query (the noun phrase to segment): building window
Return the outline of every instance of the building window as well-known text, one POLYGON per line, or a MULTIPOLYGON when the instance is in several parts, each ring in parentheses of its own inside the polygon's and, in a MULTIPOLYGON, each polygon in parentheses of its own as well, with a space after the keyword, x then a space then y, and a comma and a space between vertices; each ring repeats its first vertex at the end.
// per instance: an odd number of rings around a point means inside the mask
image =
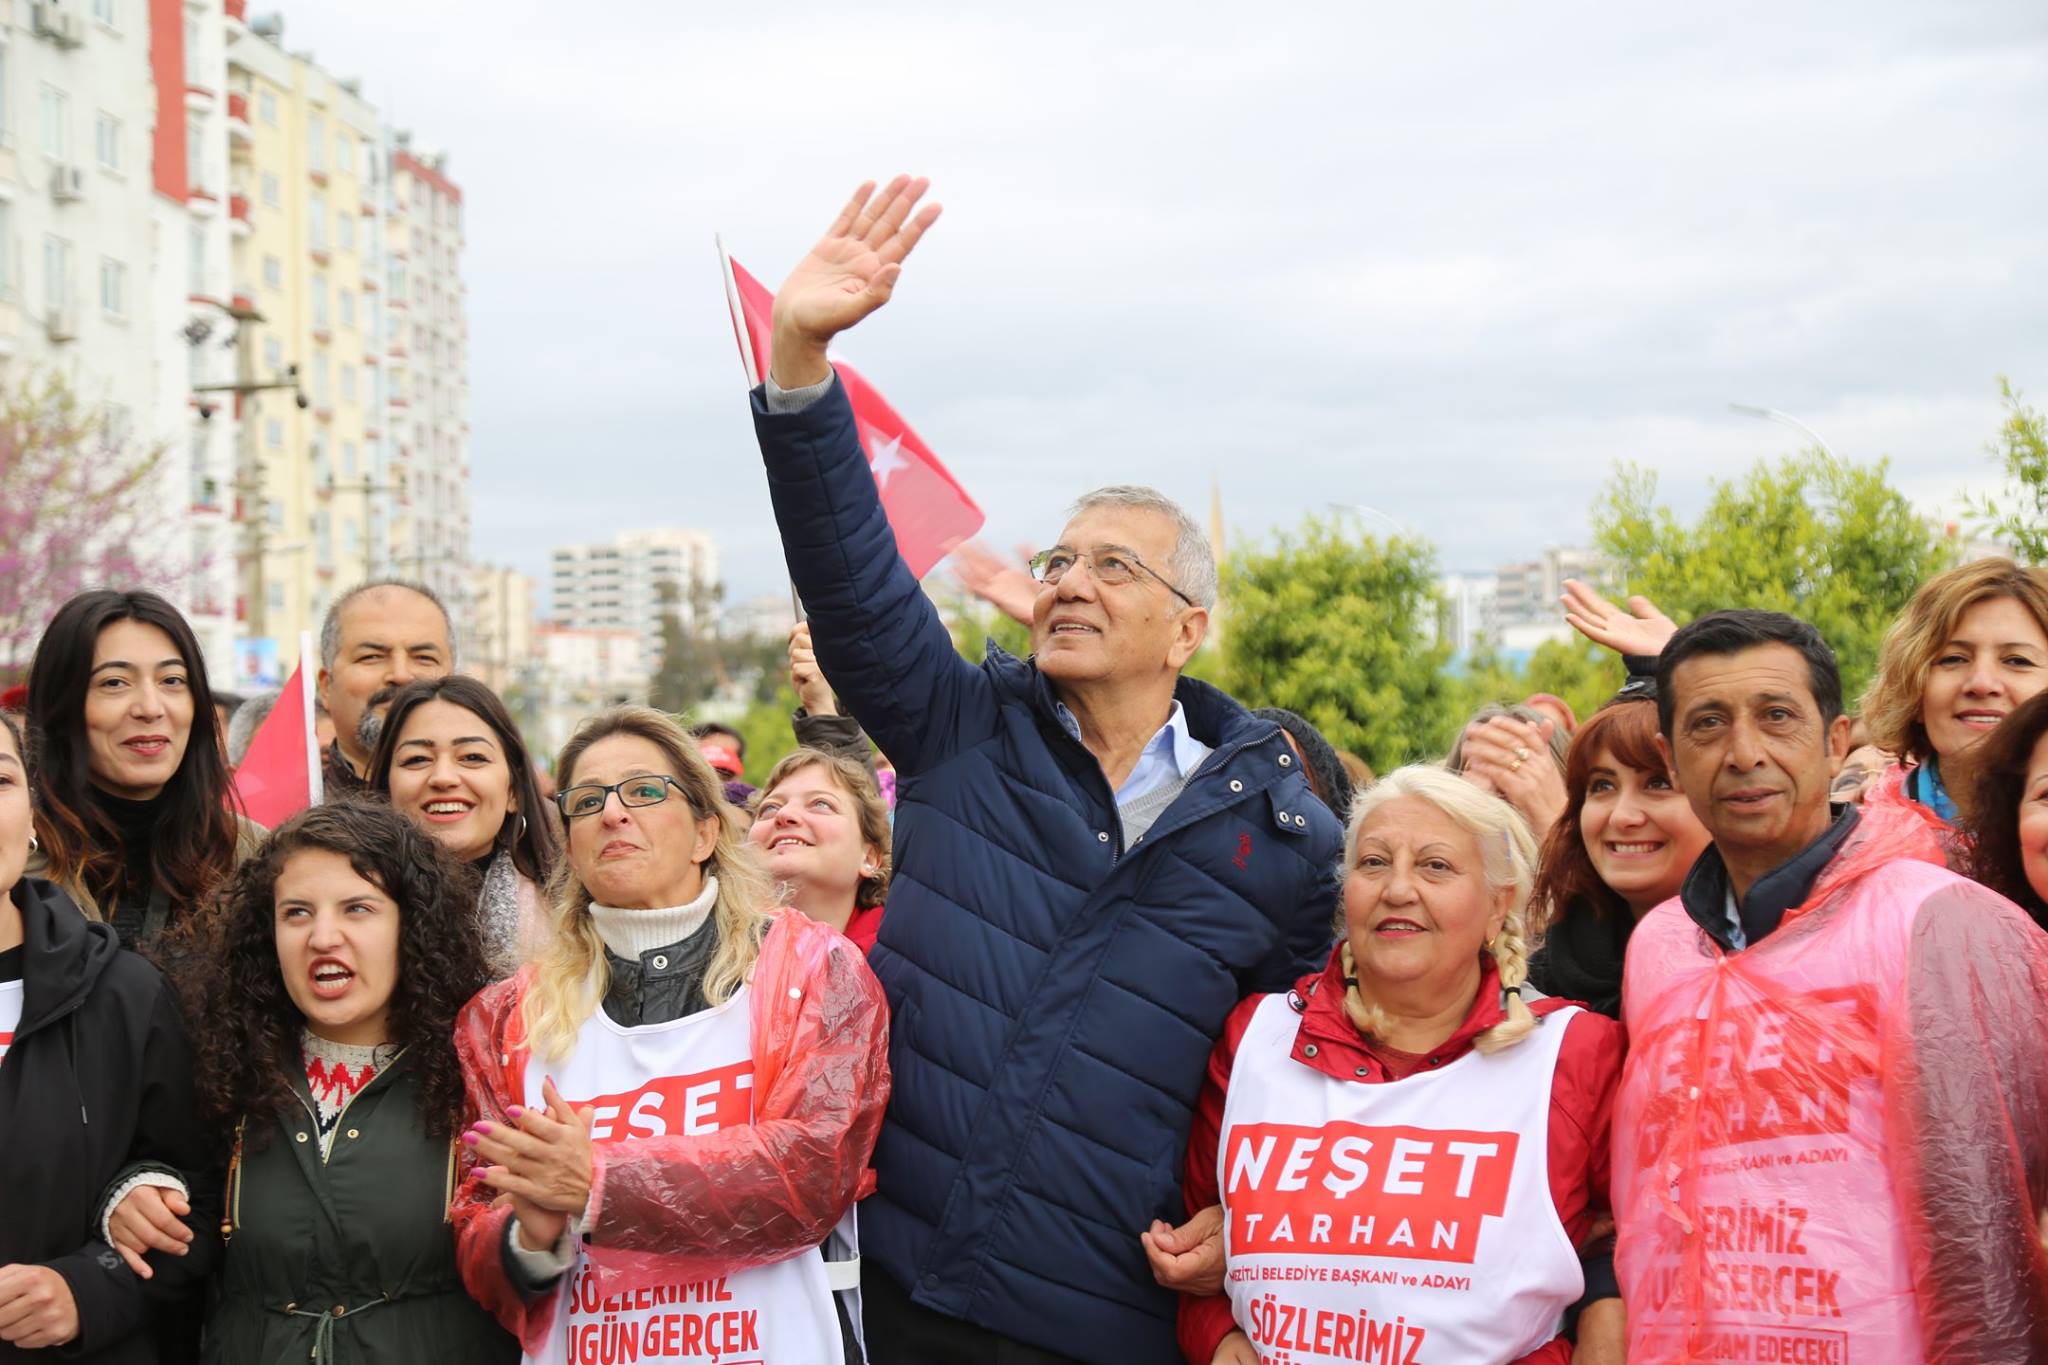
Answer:
POLYGON ((202 228, 195 224, 188 229, 188 294, 204 296, 207 292, 206 285, 206 268, 207 260, 206 237, 202 228))
POLYGON ((118 28, 118 15, 117 0, 92 0, 92 16, 101 23, 111 28, 118 28))
MULTIPOLYGON (((344 476, 353 479, 358 472, 357 449, 355 443, 344 441, 342 445, 342 463, 344 476)), ((344 369, 344 392, 349 392, 352 388, 353 369, 344 369)))
POLYGON ((330 363, 326 354, 315 354, 313 365, 313 399, 316 407, 322 409, 331 408, 330 363))
POLYGON ((345 174, 354 174, 354 138, 345 132, 337 136, 335 144, 336 155, 335 164, 338 171, 345 174))
POLYGON ((282 271, 280 259, 273 255, 266 255, 263 260, 263 282, 266 287, 274 290, 282 288, 282 271))
POLYGON ((355 294, 348 289, 338 290, 337 303, 339 323, 342 327, 352 328, 356 325, 355 306, 355 294))
POLYGON ((316 172, 324 172, 326 168, 326 146, 325 119, 320 115, 312 114, 308 116, 307 129, 307 152, 309 169, 316 172))
POLYGON ((187 121, 187 182, 194 191, 200 191, 207 185, 206 166, 206 146, 204 129, 201 120, 195 117, 187 121))
POLYGON ((65 307, 70 303, 70 243, 60 238, 51 236, 45 238, 44 250, 45 305, 53 311, 65 307))
POLYGON ((336 215, 337 243, 342 250, 353 251, 355 247, 356 227, 354 214, 343 212, 336 215))
POLYGON ((12 247, 14 241, 12 203, 0 200, 0 297, 15 298, 17 291, 12 247))
POLYGON ((96 114, 95 127, 95 144, 98 163, 105 170, 116 172, 120 171, 120 122, 103 111, 96 114))
POLYGON ((278 177, 273 173, 262 173, 260 181, 260 190, 263 203, 270 207, 281 207, 281 191, 278 177))
MULTIPOLYGON (((272 578, 267 584, 267 598, 269 611, 283 612, 285 596, 283 582, 272 578)), ((278 514, 274 524, 281 529, 282 523, 281 507, 273 502, 272 507, 278 514)))
POLYGON ((64 91, 45 84, 40 91, 39 103, 40 115, 40 148, 46 156, 60 161, 66 158, 68 151, 68 98, 64 91))
POLYGON ((124 264, 110 258, 103 258, 100 276, 100 299, 103 312, 111 318, 122 318, 126 316, 125 298, 126 290, 126 268, 124 264))
POLYGON ((263 352, 266 367, 270 373, 275 374, 282 371, 284 367, 281 338, 275 336, 271 336, 264 339, 263 352))
MULTIPOLYGON (((266 419, 264 428, 266 445, 272 449, 281 449, 284 443, 282 422, 280 418, 272 417, 266 419)), ((277 504, 272 504, 274 509, 277 504)))
POLYGON ((341 370, 340 387, 342 402, 353 404, 357 399, 357 372, 354 366, 343 366, 341 370))
POLYGON ((260 120, 267 126, 277 127, 279 122, 279 106, 276 94, 268 90, 258 92, 258 111, 260 120))
POLYGON ((317 329, 326 329, 329 325, 329 298, 327 278, 324 274, 316 272, 313 277, 312 286, 312 325, 317 329))
POLYGON ((325 196, 317 193, 310 196, 309 211, 309 239, 312 250, 323 251, 327 250, 328 232, 328 221, 327 202, 325 196))

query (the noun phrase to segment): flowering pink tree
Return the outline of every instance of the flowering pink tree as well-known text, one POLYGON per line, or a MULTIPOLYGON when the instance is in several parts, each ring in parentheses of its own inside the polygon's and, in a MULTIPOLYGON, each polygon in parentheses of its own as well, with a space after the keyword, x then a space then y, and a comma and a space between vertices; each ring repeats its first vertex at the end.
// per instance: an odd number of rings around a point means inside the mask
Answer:
POLYGON ((0 668, 14 673, 26 665, 44 625, 59 605, 78 591, 99 586, 166 588, 176 579, 148 560, 138 547, 150 539, 151 522, 169 510, 157 505, 152 479, 163 459, 162 449, 137 450, 124 441, 107 414, 82 403, 61 376, 53 375, 0 387, 0 668))

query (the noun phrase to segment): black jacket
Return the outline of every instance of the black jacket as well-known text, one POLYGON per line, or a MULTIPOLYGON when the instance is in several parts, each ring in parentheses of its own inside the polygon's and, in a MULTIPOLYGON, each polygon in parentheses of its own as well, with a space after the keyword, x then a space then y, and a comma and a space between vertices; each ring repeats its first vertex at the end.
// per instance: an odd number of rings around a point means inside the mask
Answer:
POLYGON ((191 1057, 173 993, 153 965, 119 947, 112 926, 86 920, 64 894, 48 882, 26 877, 12 890, 24 927, 23 1015, 0 1071, 0 1263, 47 1264, 65 1279, 79 1308, 80 1336, 63 1349, 23 1351, 0 1342, 0 1362, 45 1362, 55 1358, 141 1365, 159 1361, 154 1319, 195 1296, 217 1259, 218 1191, 192 1190, 194 1242, 184 1257, 150 1253, 154 1279, 141 1281, 97 1234, 99 1196, 116 1176, 140 1162, 199 1172, 211 1165, 210 1143, 196 1113, 191 1057))

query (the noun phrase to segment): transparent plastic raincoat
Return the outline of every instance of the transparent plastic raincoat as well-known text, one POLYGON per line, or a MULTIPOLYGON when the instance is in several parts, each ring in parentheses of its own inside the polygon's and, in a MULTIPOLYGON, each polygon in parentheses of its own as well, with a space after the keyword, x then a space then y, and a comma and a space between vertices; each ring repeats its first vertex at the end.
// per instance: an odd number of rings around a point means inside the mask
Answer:
MULTIPOLYGON (((584 1250, 598 1293, 604 1296, 710 1278, 780 1261, 822 1243, 851 1205, 874 1189, 868 1164, 889 1094, 887 1001, 859 951, 836 932, 794 911, 782 911, 770 929, 750 980, 753 1122, 702 1136, 643 1138, 596 1146, 593 1185, 596 1220, 586 1226, 584 1250)), ((532 969, 483 990, 462 1012, 456 1028, 472 1116, 504 1121, 506 1105, 519 1103, 528 1059, 521 1006, 532 969)), ((557 1297, 552 1292, 528 1303, 506 1278, 501 1256, 511 1208, 492 1206, 493 1190, 465 1179, 453 1208, 462 1276, 469 1291, 533 1352, 549 1331, 557 1297)))
POLYGON ((1763 1361, 1842 1365, 2048 1361, 2048 1270, 2035 1225, 2048 1184, 2048 940, 2015 905, 1939 866, 1943 851, 1930 823, 1904 807, 1871 806, 1807 896, 1768 937, 1737 953, 1724 952, 1673 900, 1647 914, 1629 942, 1623 1004, 1631 1045, 1615 1113, 1614 1191, 1618 1270, 1628 1310, 1632 1362, 1763 1361))

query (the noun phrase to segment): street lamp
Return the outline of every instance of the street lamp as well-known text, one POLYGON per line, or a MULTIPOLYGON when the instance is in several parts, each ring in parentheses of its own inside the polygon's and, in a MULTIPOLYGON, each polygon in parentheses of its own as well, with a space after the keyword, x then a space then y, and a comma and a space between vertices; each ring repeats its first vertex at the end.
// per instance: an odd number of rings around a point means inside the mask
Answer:
POLYGON ((1839 458, 1816 431, 1800 420, 1778 409, 1730 401, 1728 406, 1731 411, 1775 421, 1787 426, 1801 433, 1818 448, 1831 463, 1839 463, 1839 458))

